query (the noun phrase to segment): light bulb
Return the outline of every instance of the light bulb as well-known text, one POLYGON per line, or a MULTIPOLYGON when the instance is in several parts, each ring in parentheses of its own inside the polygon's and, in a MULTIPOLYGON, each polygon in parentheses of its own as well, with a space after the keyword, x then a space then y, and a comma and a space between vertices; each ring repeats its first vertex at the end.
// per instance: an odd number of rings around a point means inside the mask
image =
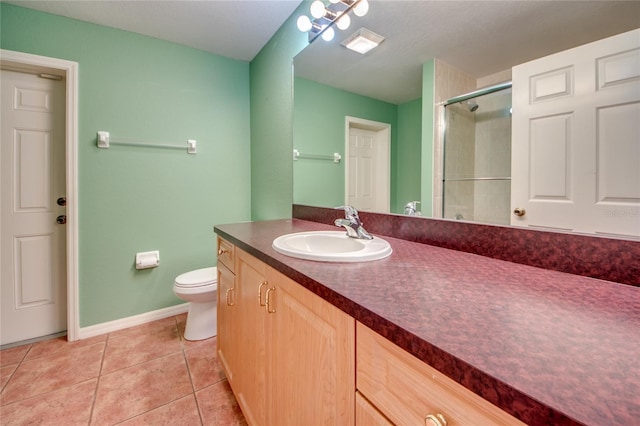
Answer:
POLYGON ((361 17, 367 14, 367 13, 369 9, 369 5, 367 0, 360 0, 353 10, 354 14, 357 16, 361 17))
POLYGON ((341 30, 345 30, 349 27, 351 22, 350 18, 348 14, 343 13, 338 19, 336 22, 337 27, 341 30))
POLYGON ((324 3, 320 0, 316 0, 311 4, 310 8, 310 12, 313 17, 317 19, 322 18, 325 14, 325 8, 324 3))
POLYGON ((322 34, 322 36, 323 40, 327 41, 331 41, 334 37, 335 33, 334 29, 332 27, 328 27, 322 34))
POLYGON ((312 24, 310 18, 305 15, 303 15, 298 18, 297 23, 297 27, 301 32, 305 32, 309 31, 312 27, 312 24))

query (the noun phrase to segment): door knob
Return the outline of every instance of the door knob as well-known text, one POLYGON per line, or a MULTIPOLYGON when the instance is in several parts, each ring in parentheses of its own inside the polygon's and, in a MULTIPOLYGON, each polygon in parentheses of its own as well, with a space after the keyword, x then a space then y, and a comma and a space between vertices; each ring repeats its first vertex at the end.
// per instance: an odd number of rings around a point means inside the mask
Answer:
POLYGON ((515 208, 513 212, 513 214, 519 217, 521 217, 525 215, 526 214, 526 210, 523 208, 515 208))
POLYGON ((57 224, 66 224, 67 218, 66 220, 66 215, 59 215, 56 219, 57 224))
POLYGON ((66 199, 65 197, 61 197, 57 199, 56 203, 60 206, 66 206, 66 199))

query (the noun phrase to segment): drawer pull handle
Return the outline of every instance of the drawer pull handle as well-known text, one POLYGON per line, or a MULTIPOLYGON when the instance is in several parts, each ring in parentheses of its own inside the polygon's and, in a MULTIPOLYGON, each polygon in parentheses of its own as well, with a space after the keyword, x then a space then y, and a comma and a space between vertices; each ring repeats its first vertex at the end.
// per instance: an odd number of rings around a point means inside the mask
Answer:
POLYGON ((234 306, 235 304, 235 302, 230 302, 230 292, 234 290, 234 288, 228 288, 225 293, 226 303, 229 306, 234 306))
POLYGON ((226 253, 229 253, 229 250, 226 250, 222 248, 219 248, 217 254, 218 252, 218 256, 221 256, 226 253))
POLYGON ((267 290, 265 295, 266 301, 266 309, 268 313, 276 313, 276 311, 275 306, 272 310, 271 308, 271 304, 272 300, 270 297, 272 291, 275 292, 277 288, 273 287, 272 287, 267 290))
POLYGON ((263 304, 261 294, 262 296, 262 287, 268 284, 268 282, 267 281, 263 281, 259 286, 258 291, 258 296, 259 306, 266 306, 266 302, 265 301, 263 304))
POLYGON ((442 414, 438 413, 436 414, 428 414, 425 418, 425 426, 447 426, 447 422, 445 418, 442 414))

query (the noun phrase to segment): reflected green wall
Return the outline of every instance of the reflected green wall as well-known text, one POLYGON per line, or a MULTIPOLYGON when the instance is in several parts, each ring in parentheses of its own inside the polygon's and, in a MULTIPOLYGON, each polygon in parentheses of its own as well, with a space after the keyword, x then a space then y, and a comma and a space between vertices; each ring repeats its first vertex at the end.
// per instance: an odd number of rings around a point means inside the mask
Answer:
MULTIPOLYGON (((295 78, 294 91, 294 148, 304 154, 327 155, 331 156, 335 152, 344 155, 345 117, 349 116, 391 124, 391 193, 390 206, 392 212, 401 213, 404 205, 409 201, 420 199, 421 104, 420 99, 401 105, 397 105, 341 90, 302 78, 295 78)), ((333 207, 343 204, 345 199, 344 160, 339 164, 329 161, 310 159, 301 159, 294 162, 294 203, 302 204, 333 207)))
MULTIPOLYGON (((398 139, 395 166, 395 190, 392 197, 393 212, 402 213, 406 204, 411 201, 422 201, 421 187, 422 113, 422 98, 398 106, 398 139)), ((417 209, 421 210, 423 204, 419 204, 417 209)))
MULTIPOLYGON (((301 78, 295 78, 294 103, 295 107, 293 128, 294 140, 294 148, 302 153, 333 156, 334 151, 344 156, 345 132, 345 117, 349 116, 391 124, 391 139, 392 153, 397 144, 397 106, 392 104, 337 89, 301 78)), ((294 203, 332 207, 344 204, 345 197, 344 160, 337 164, 332 161, 301 159, 294 162, 294 203)), ((392 178, 391 186, 395 183, 392 178)))
POLYGON ((249 64, 148 37, 1 3, 1 48, 79 62, 79 139, 78 143, 79 191, 79 304, 80 326, 84 327, 139 314, 181 303, 172 290, 173 279, 182 272, 215 264, 215 237, 212 231, 215 224, 250 220, 250 119, 249 64), (186 139, 197 139, 199 153, 190 156, 185 151, 113 146, 107 150, 96 148, 97 130, 110 130, 112 137, 128 137, 144 142, 186 143, 186 139), (134 269, 135 252, 160 249, 161 265, 157 268, 140 271, 134 269))

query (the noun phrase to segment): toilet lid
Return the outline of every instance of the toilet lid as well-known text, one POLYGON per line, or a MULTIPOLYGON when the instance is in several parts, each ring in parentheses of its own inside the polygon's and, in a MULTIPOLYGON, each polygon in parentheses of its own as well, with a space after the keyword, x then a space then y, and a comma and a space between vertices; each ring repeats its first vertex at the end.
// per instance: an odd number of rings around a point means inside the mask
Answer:
POLYGON ((211 267, 196 270, 181 274, 175 280, 176 286, 183 287, 195 287, 208 285, 213 284, 217 282, 217 267, 211 267))

